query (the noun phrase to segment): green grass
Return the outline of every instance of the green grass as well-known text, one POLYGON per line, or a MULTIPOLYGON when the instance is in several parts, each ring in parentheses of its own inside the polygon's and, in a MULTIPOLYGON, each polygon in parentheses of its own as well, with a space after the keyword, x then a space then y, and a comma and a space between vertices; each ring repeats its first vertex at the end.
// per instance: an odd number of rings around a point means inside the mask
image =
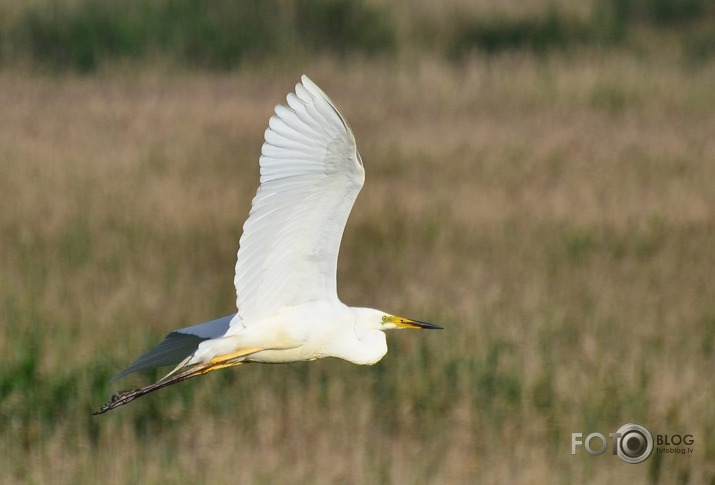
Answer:
POLYGON ((58 70, 94 71, 103 63, 120 60, 167 58, 178 64, 203 68, 230 69, 244 62, 270 58, 287 59, 309 50, 336 54, 389 52, 394 44, 394 32, 389 18, 380 11, 361 2, 342 0, 301 0, 293 2, 281 2, 273 0, 244 0, 240 2, 187 0, 158 1, 134 0, 120 3, 103 1, 76 2, 73 6, 61 1, 26 8, 13 25, 7 27, 1 39, 7 46, 7 57, 29 57, 35 64, 58 70))
POLYGON ((692 63, 712 57, 715 47, 712 25, 715 10, 709 0, 622 0, 567 2, 555 0, 532 1, 527 8, 516 2, 465 2, 461 0, 442 2, 439 8, 420 1, 286 0, 203 1, 199 0, 127 0, 123 2, 104 0, 37 0, 19 3, 6 1, 0 3, 0 62, 11 65, 28 64, 39 69, 88 73, 117 61, 163 62, 187 67, 214 70, 228 70, 261 62, 299 62, 317 53, 340 57, 379 57, 393 60, 427 52, 459 62, 473 55, 527 50, 543 55, 552 51, 572 52, 583 46, 610 49, 616 47, 657 53, 665 47, 680 49, 692 63))
POLYGON ((111 386, 107 380, 172 329, 234 312, 232 273, 239 234, 258 182, 257 164, 262 134, 272 110, 299 77, 290 65, 211 74, 144 68, 132 74, 107 67, 97 76, 46 76, 6 70, 0 73, 0 164, 0 323, 0 475, 2 483, 338 483, 582 483, 713 483, 715 421, 711 373, 715 360, 715 243, 712 62, 693 68, 672 58, 646 59, 628 52, 583 51, 579 56, 496 55, 458 66, 423 57, 417 65, 320 60, 304 67, 342 109, 355 129, 368 177, 350 220, 341 252, 339 286, 342 300, 443 324, 442 332, 396 332, 388 336, 390 352, 377 366, 360 367, 336 360, 275 366, 252 365, 217 373, 156 393, 102 417, 89 416, 113 391, 149 382, 156 375, 136 376, 111 386), (571 432, 612 432, 629 421, 641 422, 655 432, 694 434, 694 456, 654 456, 642 465, 627 465, 610 456, 570 455, 571 432))

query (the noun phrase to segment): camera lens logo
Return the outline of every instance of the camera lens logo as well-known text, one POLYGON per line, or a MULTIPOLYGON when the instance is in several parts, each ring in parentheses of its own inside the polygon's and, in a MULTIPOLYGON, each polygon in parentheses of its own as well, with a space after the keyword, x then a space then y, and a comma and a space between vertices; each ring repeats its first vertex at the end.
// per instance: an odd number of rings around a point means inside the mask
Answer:
POLYGON ((635 464, 645 461, 651 454, 653 450, 653 438, 648 429, 641 425, 629 423, 622 426, 616 433, 616 454, 624 461, 628 463, 635 464))

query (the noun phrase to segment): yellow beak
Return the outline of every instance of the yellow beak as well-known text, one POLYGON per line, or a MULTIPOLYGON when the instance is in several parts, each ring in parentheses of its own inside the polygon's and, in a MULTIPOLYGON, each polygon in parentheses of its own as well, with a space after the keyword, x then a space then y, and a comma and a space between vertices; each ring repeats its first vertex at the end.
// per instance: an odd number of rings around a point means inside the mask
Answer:
POLYGON ((391 317, 390 322, 401 328, 426 329, 443 329, 443 327, 428 322, 424 322, 401 317, 391 317))

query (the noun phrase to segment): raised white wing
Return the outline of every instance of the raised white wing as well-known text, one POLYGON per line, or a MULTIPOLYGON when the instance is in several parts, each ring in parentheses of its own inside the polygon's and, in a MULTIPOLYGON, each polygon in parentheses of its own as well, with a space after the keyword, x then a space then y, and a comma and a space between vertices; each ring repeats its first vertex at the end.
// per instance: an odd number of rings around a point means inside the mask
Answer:
POLYGON ((349 213, 364 182, 364 171, 352 132, 343 117, 324 92, 303 75, 301 81, 287 97, 288 106, 277 105, 266 132, 260 160, 260 186, 253 201, 249 217, 244 225, 236 267, 235 281, 239 319, 248 324, 283 307, 318 300, 337 301, 336 275, 339 246, 349 213))

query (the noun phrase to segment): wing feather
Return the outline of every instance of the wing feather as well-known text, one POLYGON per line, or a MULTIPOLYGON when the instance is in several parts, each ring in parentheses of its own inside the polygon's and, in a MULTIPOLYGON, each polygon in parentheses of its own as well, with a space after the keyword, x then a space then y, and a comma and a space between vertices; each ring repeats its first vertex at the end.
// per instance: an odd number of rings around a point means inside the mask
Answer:
POLYGON ((201 342, 223 336, 226 332, 234 315, 229 315, 224 317, 207 322, 176 330, 167 334, 161 342, 155 347, 135 360, 129 367, 112 378, 110 383, 138 371, 177 364, 196 351, 201 342))
POLYGON ((304 75, 294 92, 287 95, 287 106, 278 105, 266 131, 260 159, 260 186, 254 199, 249 217, 245 224, 237 259, 235 281, 239 317, 234 321, 247 325, 284 307, 316 300, 337 300, 336 279, 337 261, 340 242, 349 213, 364 181, 364 170, 349 126, 331 100, 304 75))

